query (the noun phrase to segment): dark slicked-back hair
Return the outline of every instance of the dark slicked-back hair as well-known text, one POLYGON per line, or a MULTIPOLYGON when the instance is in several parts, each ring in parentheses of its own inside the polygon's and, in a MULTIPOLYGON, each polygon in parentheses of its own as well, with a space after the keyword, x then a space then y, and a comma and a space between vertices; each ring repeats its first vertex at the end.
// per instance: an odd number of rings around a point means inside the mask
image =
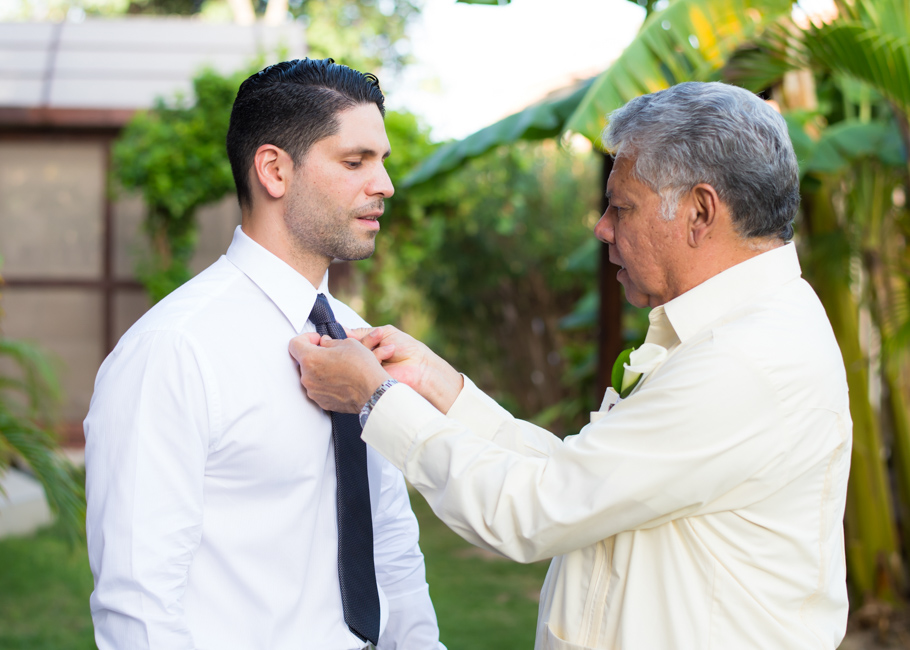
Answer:
POLYGON ((242 83, 233 105, 227 137, 227 151, 241 207, 252 207, 252 197, 249 181, 249 173, 256 150, 263 144, 271 144, 287 152, 296 166, 301 162, 313 144, 338 132, 338 113, 363 104, 375 103, 384 117, 384 97, 375 74, 362 73, 329 59, 292 60, 272 65, 251 76, 242 83))

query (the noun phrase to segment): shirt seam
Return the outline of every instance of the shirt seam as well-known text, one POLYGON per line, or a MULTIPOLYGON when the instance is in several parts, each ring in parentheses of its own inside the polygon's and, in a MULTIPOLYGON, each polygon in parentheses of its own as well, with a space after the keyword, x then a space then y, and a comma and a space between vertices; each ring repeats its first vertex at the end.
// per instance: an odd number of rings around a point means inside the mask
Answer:
MULTIPOLYGON (((805 610, 809 602, 821 595, 827 565, 833 559, 825 556, 823 545, 823 533, 826 529, 826 523, 828 519, 824 506, 833 491, 833 468, 838 456, 836 449, 843 445, 846 439, 843 420, 840 414, 836 414, 838 422, 838 429, 841 433, 839 445, 831 455, 825 473, 825 483, 819 501, 818 554, 819 560, 818 577, 816 587, 812 594, 803 600, 799 610, 799 617, 804 626, 819 643, 819 647, 824 647, 824 639, 818 636, 818 631, 805 620, 805 610)), ((815 409, 819 410, 830 410, 828 409, 815 409)))

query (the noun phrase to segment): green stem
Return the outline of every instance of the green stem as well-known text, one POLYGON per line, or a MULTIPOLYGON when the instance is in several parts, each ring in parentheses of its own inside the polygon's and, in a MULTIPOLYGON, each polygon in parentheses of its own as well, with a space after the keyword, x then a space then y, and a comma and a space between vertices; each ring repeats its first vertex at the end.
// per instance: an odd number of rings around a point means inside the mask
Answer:
MULTIPOLYGON (((819 273, 813 284, 826 310, 844 359, 850 396, 850 409, 853 422, 853 448, 845 519, 846 549, 850 581, 855 591, 865 597, 893 599, 894 565, 899 563, 892 500, 887 485, 887 468, 882 454, 883 446, 879 424, 869 397, 869 382, 867 360, 860 343, 858 307, 846 275, 819 273)), ((810 210, 807 215, 815 235, 829 235, 840 229, 831 199, 832 188, 824 185, 806 203, 810 210)))

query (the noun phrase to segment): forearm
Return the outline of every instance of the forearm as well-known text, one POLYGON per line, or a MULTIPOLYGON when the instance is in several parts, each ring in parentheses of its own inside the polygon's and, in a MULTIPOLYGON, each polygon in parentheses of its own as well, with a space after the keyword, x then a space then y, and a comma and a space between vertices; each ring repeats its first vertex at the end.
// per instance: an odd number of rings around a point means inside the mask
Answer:
POLYGON ((437 408, 441 413, 447 413, 460 394, 464 387, 464 377, 443 359, 434 353, 431 353, 425 370, 419 382, 412 386, 418 393, 437 408))

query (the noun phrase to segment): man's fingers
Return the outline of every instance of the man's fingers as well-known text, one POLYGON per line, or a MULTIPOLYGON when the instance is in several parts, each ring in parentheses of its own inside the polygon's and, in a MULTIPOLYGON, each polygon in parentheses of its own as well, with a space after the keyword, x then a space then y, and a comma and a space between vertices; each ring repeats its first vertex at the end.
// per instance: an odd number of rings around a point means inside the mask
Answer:
POLYGON ((395 344, 388 344, 390 345, 380 346, 374 349, 373 352, 375 357, 378 361, 383 362, 391 359, 394 354, 395 350, 395 344))
POLYGON ((362 341, 363 338, 376 329, 371 327, 350 329, 345 326, 344 330, 348 338, 354 339, 362 341))
POLYGON ((292 338, 289 344, 289 352, 294 358, 299 363, 304 352, 307 348, 320 345, 320 337, 318 333, 312 332, 306 332, 296 337, 292 338))
POLYGON ((348 345, 345 343, 345 339, 333 339, 327 335, 323 335, 319 340, 319 346, 321 347, 328 348, 337 347, 341 345, 348 345))
POLYGON ((360 341, 363 345, 372 350, 382 344, 383 340, 392 334, 396 330, 391 326, 384 326, 373 328, 360 328, 352 330, 344 329, 350 338, 354 338, 360 341))

